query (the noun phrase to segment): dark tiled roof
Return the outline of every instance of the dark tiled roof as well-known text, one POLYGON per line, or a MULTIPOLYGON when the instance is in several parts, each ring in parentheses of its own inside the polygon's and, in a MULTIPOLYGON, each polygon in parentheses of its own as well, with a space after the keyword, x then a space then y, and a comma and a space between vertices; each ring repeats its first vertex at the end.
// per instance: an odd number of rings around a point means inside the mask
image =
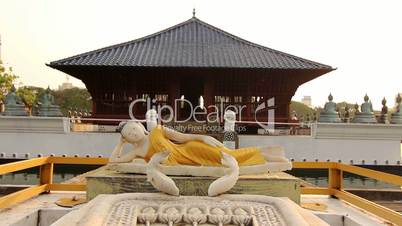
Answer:
POLYGON ((122 66, 145 67, 198 67, 203 68, 207 67, 220 68, 253 68, 276 69, 316 69, 333 70, 330 66, 318 63, 265 47, 245 40, 224 31, 193 17, 189 20, 172 27, 151 35, 138 39, 85 53, 53 62, 48 65, 54 68, 72 65, 77 66, 122 66))

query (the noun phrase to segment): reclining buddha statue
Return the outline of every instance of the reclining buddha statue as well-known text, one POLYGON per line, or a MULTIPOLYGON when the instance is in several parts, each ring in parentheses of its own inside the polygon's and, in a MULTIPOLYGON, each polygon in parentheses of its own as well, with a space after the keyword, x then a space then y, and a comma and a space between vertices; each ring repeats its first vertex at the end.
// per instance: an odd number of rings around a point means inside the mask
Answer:
POLYGON ((239 175, 267 173, 269 171, 281 171, 291 169, 291 164, 285 156, 283 148, 279 146, 257 147, 248 147, 232 150, 224 147, 222 143, 211 136, 196 134, 184 134, 160 125, 153 126, 149 133, 141 123, 134 121, 128 121, 120 124, 118 128, 121 135, 119 142, 116 146, 111 155, 109 162, 117 171, 127 173, 135 173, 146 174, 150 182, 156 189, 169 194, 178 195, 179 191, 175 185, 173 180, 165 175, 182 175, 199 176, 220 177, 209 186, 208 195, 214 196, 227 191, 235 185, 239 175), (124 154, 123 147, 126 142, 133 146, 132 150, 124 154))

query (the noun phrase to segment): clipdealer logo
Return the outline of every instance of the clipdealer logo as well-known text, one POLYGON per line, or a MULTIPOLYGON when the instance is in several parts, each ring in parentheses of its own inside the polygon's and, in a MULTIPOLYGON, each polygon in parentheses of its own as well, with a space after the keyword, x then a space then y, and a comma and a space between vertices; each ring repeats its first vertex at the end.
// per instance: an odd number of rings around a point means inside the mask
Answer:
POLYGON ((275 128, 275 109, 272 108, 275 106, 275 98, 273 97, 265 101, 258 105, 256 109, 254 114, 254 118, 257 124, 262 128, 270 133, 273 133, 275 128), (267 124, 263 124, 265 123, 259 121, 257 117, 257 113, 260 111, 265 110, 263 109, 268 109, 267 118, 267 124))
MULTIPOLYGON (((191 121, 194 121, 198 123, 211 123, 223 121, 225 112, 228 111, 232 111, 236 115, 237 121, 242 121, 242 117, 248 105, 226 105, 221 101, 218 105, 200 106, 201 105, 194 106, 188 99, 175 99, 174 106, 171 106, 167 104, 159 105, 155 99, 148 98, 146 99, 137 99, 132 101, 129 106, 129 115, 132 120, 142 120, 136 118, 134 112, 135 107, 137 104, 143 106, 145 103, 147 112, 153 108, 157 114, 157 120, 160 122, 167 123, 171 122, 180 123, 191 121), (189 109, 188 114, 180 119, 178 117, 178 112, 182 109, 184 105, 188 105, 186 109, 189 109)), ((255 123, 265 130, 271 133, 274 131, 275 125, 275 109, 273 108, 275 105, 275 98, 273 97, 258 104, 254 111, 254 119, 255 123), (260 121, 257 115, 260 112, 266 112, 267 112, 266 120, 260 121)))

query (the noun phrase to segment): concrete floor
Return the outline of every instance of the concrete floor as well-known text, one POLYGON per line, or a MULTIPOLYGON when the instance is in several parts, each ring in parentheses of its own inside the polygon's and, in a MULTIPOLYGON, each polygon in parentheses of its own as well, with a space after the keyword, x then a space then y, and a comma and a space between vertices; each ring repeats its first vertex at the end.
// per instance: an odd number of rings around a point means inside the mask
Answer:
POLYGON ((393 225, 365 211, 350 204, 345 202, 338 199, 331 198, 325 195, 302 195, 301 199, 301 203, 318 203, 327 205, 328 209, 324 212, 312 211, 313 213, 317 215, 321 218, 330 223, 331 226, 353 226, 357 225, 368 226, 376 226, 393 225), (346 216, 346 219, 343 218, 346 216))
MULTIPOLYGON (((68 208, 60 207, 54 203, 61 198, 71 198, 74 196, 81 197, 85 197, 85 192, 53 192, 50 194, 43 194, 16 205, 10 207, 2 210, 0 210, 0 226, 7 226, 11 225, 16 226, 24 225, 25 226, 38 225, 42 226, 49 225, 49 221, 50 221, 56 217, 51 215, 63 215, 73 208, 68 208), (46 217, 41 217, 40 220, 37 216, 39 210, 53 210, 51 211, 44 211, 46 217)), ((77 206, 74 208, 78 208, 81 206, 77 206)))

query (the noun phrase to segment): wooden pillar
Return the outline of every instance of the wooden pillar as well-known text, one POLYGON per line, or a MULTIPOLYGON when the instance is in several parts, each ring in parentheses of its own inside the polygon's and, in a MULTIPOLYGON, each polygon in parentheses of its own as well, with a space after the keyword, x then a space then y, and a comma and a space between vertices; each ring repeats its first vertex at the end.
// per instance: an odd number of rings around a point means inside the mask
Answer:
MULTIPOLYGON (((40 185, 51 184, 53 183, 53 171, 54 167, 53 163, 50 163, 40 166, 40 185)), ((46 193, 49 193, 50 191, 51 190, 47 190, 46 193)))
MULTIPOLYGON (((175 99, 180 99, 180 79, 179 79, 176 74, 175 76, 171 76, 168 81, 168 101, 169 105, 174 109, 172 110, 176 110, 175 107, 175 99)), ((180 118, 179 110, 178 112, 173 112, 177 114, 177 118, 180 118)), ((178 106, 178 109, 180 109, 180 106, 178 106)))
POLYGON ((342 190, 343 188, 343 171, 340 170, 336 168, 330 168, 328 172, 328 187, 329 189, 342 190))
POLYGON ((207 109, 208 114, 209 113, 212 112, 213 109, 208 109, 207 107, 214 104, 214 98, 215 94, 214 89, 215 84, 213 79, 212 76, 205 76, 203 80, 204 80, 204 88, 203 93, 204 105, 207 109))
POLYGON ((92 115, 96 115, 97 113, 97 101, 98 100, 94 99, 92 101, 92 115))

